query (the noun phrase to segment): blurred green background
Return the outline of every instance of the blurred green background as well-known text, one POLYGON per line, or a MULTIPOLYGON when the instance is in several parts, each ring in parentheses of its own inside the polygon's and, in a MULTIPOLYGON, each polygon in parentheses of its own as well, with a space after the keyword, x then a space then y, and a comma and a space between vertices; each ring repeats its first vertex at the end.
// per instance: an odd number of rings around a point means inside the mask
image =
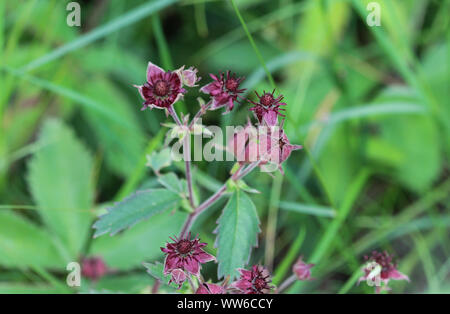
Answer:
MULTIPOLYGON (((177 233, 187 214, 181 212, 161 214, 118 235, 92 239, 92 223, 106 206, 140 189, 158 184, 146 164, 145 155, 162 147, 166 118, 162 110, 140 111, 142 100, 132 84, 143 84, 148 60, 170 70, 184 65, 198 67, 202 85, 209 81, 208 74, 229 69, 246 77, 245 88, 270 91, 274 85, 287 101, 286 133, 292 143, 305 145, 304 150, 294 152, 284 166, 285 176, 255 172, 245 181, 263 193, 253 196, 262 223, 258 247, 253 251, 251 263, 263 263, 273 271, 276 284, 289 274, 291 265, 299 254, 317 265, 313 270, 314 281, 294 285, 288 292, 327 293, 373 293, 373 287, 355 285, 363 262, 362 256, 376 249, 396 254, 399 270, 411 277, 411 283, 392 282, 393 292, 425 293, 450 292, 450 187, 449 164, 450 142, 450 34, 449 21, 450 1, 426 0, 381 0, 381 26, 369 27, 366 22, 368 0, 234 0, 256 46, 252 46, 230 1, 192 0, 115 0, 79 1, 81 8, 81 27, 67 26, 66 0, 0 0, 0 293, 98 291, 125 292, 148 292, 153 282, 140 263, 163 259, 159 249, 170 236, 177 233), (114 272, 93 284, 84 279, 81 289, 75 290, 65 284, 67 262, 79 260, 83 256, 101 256, 114 272), (274 84, 267 79, 264 66, 272 73, 274 84)), ((232 164, 199 162, 195 164, 196 191, 203 200, 226 179, 232 164)), ((200 217, 194 228, 213 254, 216 222, 225 200, 200 217)), ((204 119, 205 125, 233 125, 246 123, 249 105, 244 103, 228 115, 211 111, 204 119)), ((197 91, 192 89, 176 109, 193 115, 197 109, 197 91)), ((205 278, 216 280, 216 265, 205 264, 205 278)), ((181 173, 182 164, 171 167, 181 173)))

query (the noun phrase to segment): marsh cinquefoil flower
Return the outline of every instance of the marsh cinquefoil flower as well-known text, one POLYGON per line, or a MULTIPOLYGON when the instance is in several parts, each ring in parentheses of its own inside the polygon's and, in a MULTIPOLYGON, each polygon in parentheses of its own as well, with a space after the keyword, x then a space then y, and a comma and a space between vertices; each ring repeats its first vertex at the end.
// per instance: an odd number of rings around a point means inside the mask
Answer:
POLYGON ((267 269, 262 266, 258 265, 254 265, 251 270, 239 269, 237 270, 241 273, 240 279, 232 284, 232 288, 233 287, 239 290, 244 294, 264 294, 269 293, 272 288, 271 282, 270 275, 267 269))
POLYGON ((294 265, 292 269, 298 280, 311 280, 311 268, 316 264, 308 264, 303 261, 302 256, 300 256, 294 265))
MULTIPOLYGON (((169 71, 165 72, 164 70, 150 62, 149 61, 147 69, 147 82, 142 85, 134 85, 139 91, 144 101, 142 110, 149 108, 167 109, 181 98, 186 91, 183 87, 183 67, 176 71, 169 71)), ((196 81, 196 78, 192 78, 193 75, 194 77, 196 72, 185 75, 191 77, 184 80, 189 82, 196 81)), ((194 70, 188 70, 192 72, 194 70)))
POLYGON ((226 113, 232 110, 234 106, 234 102, 238 99, 240 93, 244 93, 245 89, 240 89, 239 86, 244 78, 240 77, 236 78, 235 74, 230 75, 230 71, 227 71, 226 74, 220 73, 218 78, 216 75, 210 74, 210 75, 213 80, 214 81, 202 87, 200 91, 206 94, 209 94, 212 98, 211 111, 225 106, 227 107, 226 113))
POLYGON ((196 294, 225 294, 226 290, 223 286, 217 284, 207 283, 203 283, 203 284, 199 286, 196 292, 196 294))
POLYGON ((260 96, 255 90, 255 93, 258 98, 257 102, 250 100, 249 101, 256 106, 249 109, 254 112, 260 124, 261 123, 265 123, 269 126, 277 125, 278 121, 277 120, 278 115, 283 117, 285 116, 279 112, 283 109, 279 107, 287 104, 281 102, 284 97, 285 96, 281 95, 276 98, 274 96, 275 89, 271 93, 265 92, 260 96))
POLYGON ((281 164, 288 158, 293 150, 297 150, 303 147, 300 145, 294 145, 290 143, 288 138, 281 126, 271 127, 262 127, 256 128, 250 124, 247 124, 244 128, 237 132, 228 144, 228 149, 236 158, 239 163, 249 163, 257 161, 260 161, 260 166, 263 166, 269 162, 277 165, 281 172, 282 172, 281 164))
POLYGON ((190 239, 190 234, 185 238, 178 239, 176 236, 175 239, 169 238, 174 242, 172 243, 168 242, 165 248, 160 248, 166 255, 164 269, 164 273, 167 274, 171 273, 175 269, 180 269, 198 277, 202 264, 216 259, 211 255, 203 251, 203 247, 207 245, 206 243, 200 243, 198 238, 190 239))
POLYGON ((377 281, 377 275, 380 282, 384 283, 384 286, 376 286, 376 294, 384 290, 390 290, 388 284, 390 280, 405 280, 410 281, 409 277, 397 270, 397 264, 393 263, 392 257, 386 251, 382 252, 373 251, 371 256, 365 256, 364 258, 367 262, 363 269, 364 275, 358 279, 358 284, 362 281, 368 280, 377 281), (379 268, 378 273, 376 269, 377 265, 379 268))

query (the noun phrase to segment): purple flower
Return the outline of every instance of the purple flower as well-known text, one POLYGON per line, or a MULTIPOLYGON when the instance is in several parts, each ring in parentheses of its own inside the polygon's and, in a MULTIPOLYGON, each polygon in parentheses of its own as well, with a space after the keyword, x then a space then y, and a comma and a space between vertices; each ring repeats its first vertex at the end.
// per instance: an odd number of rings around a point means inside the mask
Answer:
POLYGON ((175 239, 169 238, 174 242, 172 243, 168 242, 165 248, 160 248, 166 254, 164 270, 164 274, 169 274, 175 269, 181 269, 193 275, 198 276, 202 264, 216 259, 211 255, 203 251, 203 247, 207 245, 206 243, 200 243, 198 238, 190 239, 190 233, 186 238, 178 239, 176 236, 175 239))
POLYGON ((230 75, 230 71, 227 71, 226 74, 220 73, 219 77, 212 74, 209 74, 214 81, 202 87, 200 91, 213 97, 211 107, 212 110, 223 107, 223 106, 227 106, 226 113, 232 110, 235 102, 239 96, 239 94, 245 91, 245 89, 239 89, 239 86, 243 79, 242 77, 236 78, 235 74, 230 75))
POLYGON ((275 89, 272 93, 264 92, 261 96, 255 91, 256 96, 259 98, 257 102, 250 100, 249 101, 256 106, 249 109, 254 112, 260 124, 261 123, 265 122, 268 126, 272 126, 277 125, 278 121, 277 120, 278 115, 284 117, 284 115, 280 113, 280 110, 286 110, 279 107, 287 104, 281 102, 284 97, 285 96, 281 95, 276 98, 274 96, 275 89))
POLYGON ((101 257, 90 257, 88 258, 84 258, 82 261, 81 271, 83 276, 90 279, 95 281, 99 279, 105 275, 108 271, 108 269, 105 263, 101 257))
POLYGON ((283 129, 280 133, 282 133, 281 134, 278 140, 278 146, 280 161, 279 160, 280 167, 280 171, 281 169, 281 163, 283 163, 290 155, 292 151, 302 149, 302 145, 295 145, 290 143, 283 129))
POLYGON ((181 76, 182 84, 191 87, 197 86, 196 84, 201 78, 196 76, 198 75, 197 74, 198 70, 193 67, 189 67, 191 68, 185 70, 183 65, 180 69, 179 69, 175 71, 179 74, 180 78, 181 76))
POLYGON ((382 252, 373 251, 371 256, 365 256, 364 258, 367 262, 363 268, 364 276, 360 277, 358 281, 358 285, 362 281, 368 280, 372 280, 376 284, 376 280, 379 279, 379 284, 381 285, 376 285, 376 293, 378 293, 384 290, 390 290, 388 284, 390 280, 405 280, 409 282, 410 280, 408 276, 402 273, 397 270, 397 264, 393 263, 393 258, 386 251, 382 252), (382 288, 381 282, 385 284, 382 288), (377 271, 377 267, 379 268, 377 271))
POLYGON ((139 91, 144 101, 142 110, 155 107, 161 109, 166 109, 176 102, 182 97, 186 90, 182 88, 182 78, 179 72, 175 71, 174 72, 170 71, 165 72, 164 70, 150 62, 149 61, 147 71, 147 82, 142 85, 134 85, 139 91))
POLYGON ((293 269, 292 269, 298 280, 311 280, 311 268, 315 265, 313 264, 307 264, 302 260, 302 256, 301 255, 293 266, 293 269))
POLYGON ((185 272, 181 269, 176 268, 178 269, 174 269, 170 272, 171 276, 171 279, 169 280, 169 284, 172 282, 178 285, 178 288, 181 288, 182 285, 187 278, 187 276, 185 272))
POLYGON ((239 280, 233 283, 232 286, 237 289, 244 294, 264 294, 269 293, 272 288, 270 276, 268 270, 262 266, 254 265, 251 270, 238 269, 241 275, 239 280))
POLYGON ((199 286, 196 292, 196 294, 225 294, 226 290, 223 286, 217 284, 207 283, 203 283, 203 284, 199 286))

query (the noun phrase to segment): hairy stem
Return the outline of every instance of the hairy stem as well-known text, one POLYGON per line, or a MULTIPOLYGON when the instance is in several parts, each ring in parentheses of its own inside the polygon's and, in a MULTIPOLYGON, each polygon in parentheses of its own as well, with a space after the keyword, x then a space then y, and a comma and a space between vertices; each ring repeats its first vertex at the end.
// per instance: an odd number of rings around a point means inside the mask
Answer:
MULTIPOLYGON (((193 196, 192 180, 191 169, 191 163, 190 140, 190 136, 189 131, 186 132, 188 133, 184 135, 183 142, 183 152, 185 164, 186 172, 186 178, 188 190, 188 194, 189 202, 193 209, 195 206, 193 196)), ((178 126, 183 127, 183 125, 180 120, 176 112, 173 107, 174 106, 170 106, 168 109, 169 114, 171 115, 178 126)))
POLYGON ((204 114, 205 114, 206 110, 212 105, 212 100, 210 100, 207 104, 201 107, 201 108, 196 114, 192 120, 189 125, 189 129, 191 130, 192 128, 196 123, 200 117, 204 114))
POLYGON ((277 293, 280 293, 291 285, 295 282, 297 278, 295 274, 294 274, 289 277, 283 282, 282 282, 277 290, 277 293))

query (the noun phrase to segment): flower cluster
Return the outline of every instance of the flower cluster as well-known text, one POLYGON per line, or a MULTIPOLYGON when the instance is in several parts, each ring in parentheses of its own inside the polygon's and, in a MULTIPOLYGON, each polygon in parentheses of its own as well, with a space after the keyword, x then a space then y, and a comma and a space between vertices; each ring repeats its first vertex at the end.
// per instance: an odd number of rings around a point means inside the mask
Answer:
MULTIPOLYGON (((194 276, 201 281, 200 271, 202 264, 216 259, 212 256, 203 250, 207 243, 201 243, 197 237, 191 240, 189 235, 185 238, 169 238, 174 242, 168 242, 165 247, 161 249, 166 255, 164 266, 164 274, 171 276, 169 283, 173 282, 180 288, 183 284, 190 276, 194 276)), ((196 294, 223 294, 233 291, 244 294, 258 294, 269 293, 273 287, 270 284, 271 281, 269 273, 263 266, 255 265, 250 270, 238 269, 240 275, 239 279, 228 286, 225 284, 220 285, 218 284, 202 282, 196 290, 196 294)))
MULTIPOLYGON (((244 79, 228 71, 216 75, 210 74, 212 81, 199 88, 200 92, 209 95, 210 99, 206 102, 199 100, 201 108, 189 123, 189 115, 180 119, 172 106, 186 94, 186 87, 195 87, 200 80, 194 67, 187 68, 183 66, 175 71, 165 71, 149 61, 146 82, 142 85, 135 85, 144 101, 142 109, 152 108, 165 109, 185 132, 195 132, 199 118, 209 110, 225 108, 225 113, 232 111, 237 104, 247 102, 252 105, 249 109, 257 120, 253 124, 249 118, 248 123, 234 134, 226 149, 234 155, 240 164, 239 169, 230 176, 230 180, 238 180, 258 166, 262 168, 273 165, 282 172, 282 163, 288 159, 292 151, 302 149, 301 145, 291 144, 284 129, 285 107, 284 96, 275 91, 259 93, 255 91, 256 100, 244 98, 245 89, 241 86, 244 79)), ((251 294, 279 293, 297 280, 311 280, 311 270, 314 265, 305 263, 301 255, 292 267, 292 274, 277 287, 273 284, 268 270, 260 265, 254 265, 249 269, 239 268, 235 270, 240 275, 238 279, 228 285, 229 277, 218 283, 205 282, 200 272, 202 264, 216 260, 214 256, 204 251, 207 244, 200 241, 198 237, 191 238, 190 227, 200 212, 208 208, 223 195, 227 188, 226 183, 211 197, 198 206, 193 202, 192 183, 189 160, 185 160, 187 189, 189 194, 189 216, 182 229, 180 237, 172 237, 161 250, 165 255, 163 275, 170 276, 169 284, 174 283, 180 289, 185 282, 189 282, 191 291, 200 294, 223 294, 228 293, 251 294)), ((364 275, 358 281, 367 280, 371 285, 377 278, 384 283, 383 289, 388 289, 389 280, 410 280, 407 276, 399 272, 391 257, 386 253, 373 252, 371 256, 366 258, 367 263, 364 268, 364 275)), ((87 262, 85 275, 96 279, 104 273, 104 267, 97 262, 87 262)), ((183 148, 188 156, 190 147, 189 141, 183 141, 183 148)), ((376 292, 380 292, 382 288, 377 284, 376 292)))
MULTIPOLYGON (((247 101, 253 105, 249 110, 253 112, 258 122, 254 125, 249 123, 242 132, 248 132, 252 128, 258 128, 258 136, 248 137, 237 148, 235 143, 231 143, 230 151, 242 164, 258 161, 261 168, 269 163, 273 164, 282 171, 281 165, 290 155, 293 150, 302 149, 301 145, 292 145, 283 129, 283 122, 279 124, 278 117, 286 117, 280 112, 286 110, 280 106, 286 106, 283 95, 275 96, 275 89, 271 92, 264 91, 261 95, 255 91, 257 97, 256 101, 248 99, 247 101), (248 158, 255 155, 254 159, 248 158)), ((165 71, 149 61, 147 72, 147 81, 142 85, 134 85, 139 91, 144 101, 142 109, 150 108, 169 109, 179 100, 186 94, 184 87, 194 87, 200 79, 195 68, 191 67, 186 70, 184 66, 174 71, 165 71)), ((247 100, 241 95, 246 91, 241 86, 244 78, 227 71, 216 75, 210 74, 212 81, 200 88, 201 92, 210 96, 210 100, 200 109, 198 115, 202 114, 207 110, 214 110, 225 107, 225 113, 231 112, 237 103, 247 100)), ((243 134, 234 134, 238 136, 243 134)))

